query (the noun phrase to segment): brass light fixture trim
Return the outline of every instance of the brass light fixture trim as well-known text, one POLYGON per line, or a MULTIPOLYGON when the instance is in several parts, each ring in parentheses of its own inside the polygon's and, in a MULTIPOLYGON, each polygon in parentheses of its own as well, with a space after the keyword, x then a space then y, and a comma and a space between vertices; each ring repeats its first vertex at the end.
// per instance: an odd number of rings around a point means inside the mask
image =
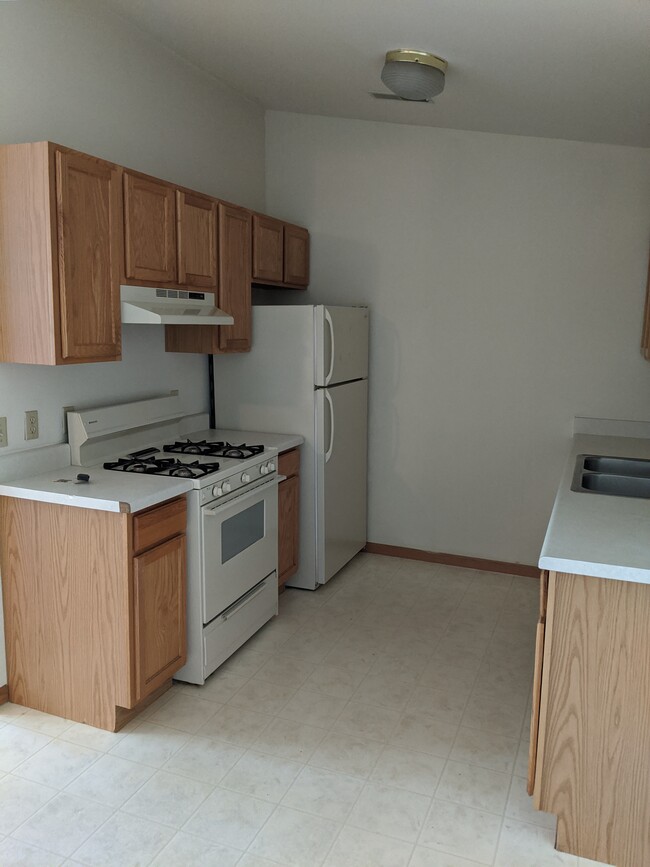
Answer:
POLYGON ((388 50, 385 59, 386 63, 397 61, 402 61, 418 63, 438 69, 444 74, 448 67, 447 61, 437 56, 430 53, 407 49, 388 50))

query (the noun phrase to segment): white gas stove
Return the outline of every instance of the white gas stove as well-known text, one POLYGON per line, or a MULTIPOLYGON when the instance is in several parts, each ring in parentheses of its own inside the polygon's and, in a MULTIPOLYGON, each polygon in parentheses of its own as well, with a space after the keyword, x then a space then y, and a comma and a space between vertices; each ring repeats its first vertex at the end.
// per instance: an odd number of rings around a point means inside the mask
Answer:
POLYGON ((174 676, 178 679, 200 684, 277 611, 277 452, 260 444, 223 442, 209 429, 186 432, 192 420, 181 412, 178 394, 165 397, 78 412, 68 412, 68 426, 73 464, 90 467, 100 464, 103 469, 118 473, 181 478, 192 482, 193 488, 187 495, 188 509, 187 533, 188 577, 187 664, 174 676))

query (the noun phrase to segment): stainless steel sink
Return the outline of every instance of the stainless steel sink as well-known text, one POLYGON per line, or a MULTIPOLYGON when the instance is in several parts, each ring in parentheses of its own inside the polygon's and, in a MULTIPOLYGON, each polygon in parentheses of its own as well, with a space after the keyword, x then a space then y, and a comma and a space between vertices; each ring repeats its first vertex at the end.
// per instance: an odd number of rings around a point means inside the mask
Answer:
POLYGON ((588 492, 616 496, 650 499, 650 460, 601 456, 577 455, 571 490, 578 492, 588 492))

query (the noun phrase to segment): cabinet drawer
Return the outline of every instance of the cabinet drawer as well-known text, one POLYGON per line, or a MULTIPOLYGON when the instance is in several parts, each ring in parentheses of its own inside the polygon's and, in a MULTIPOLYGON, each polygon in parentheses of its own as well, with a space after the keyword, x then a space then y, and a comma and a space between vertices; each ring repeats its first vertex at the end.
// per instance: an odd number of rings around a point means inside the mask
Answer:
POLYGON ((133 516, 133 553, 137 554, 163 542, 186 531, 186 502, 185 497, 181 497, 137 514, 133 516))
POLYGON ((300 454, 298 448, 295 448, 290 451, 284 453, 279 456, 278 463, 278 468, 279 474, 287 477, 288 478, 299 474, 300 462, 300 454))

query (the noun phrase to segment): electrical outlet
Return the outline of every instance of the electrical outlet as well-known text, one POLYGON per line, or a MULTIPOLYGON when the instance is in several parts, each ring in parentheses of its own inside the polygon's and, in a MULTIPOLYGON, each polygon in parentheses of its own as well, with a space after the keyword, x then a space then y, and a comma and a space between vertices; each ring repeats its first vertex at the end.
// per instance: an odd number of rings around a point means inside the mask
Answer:
POLYGON ((0 417, 0 447, 4 447, 8 445, 7 424, 7 417, 0 417))
POLYGON ((38 411, 36 410, 25 411, 25 440, 31 440, 39 438, 39 430, 38 411))

